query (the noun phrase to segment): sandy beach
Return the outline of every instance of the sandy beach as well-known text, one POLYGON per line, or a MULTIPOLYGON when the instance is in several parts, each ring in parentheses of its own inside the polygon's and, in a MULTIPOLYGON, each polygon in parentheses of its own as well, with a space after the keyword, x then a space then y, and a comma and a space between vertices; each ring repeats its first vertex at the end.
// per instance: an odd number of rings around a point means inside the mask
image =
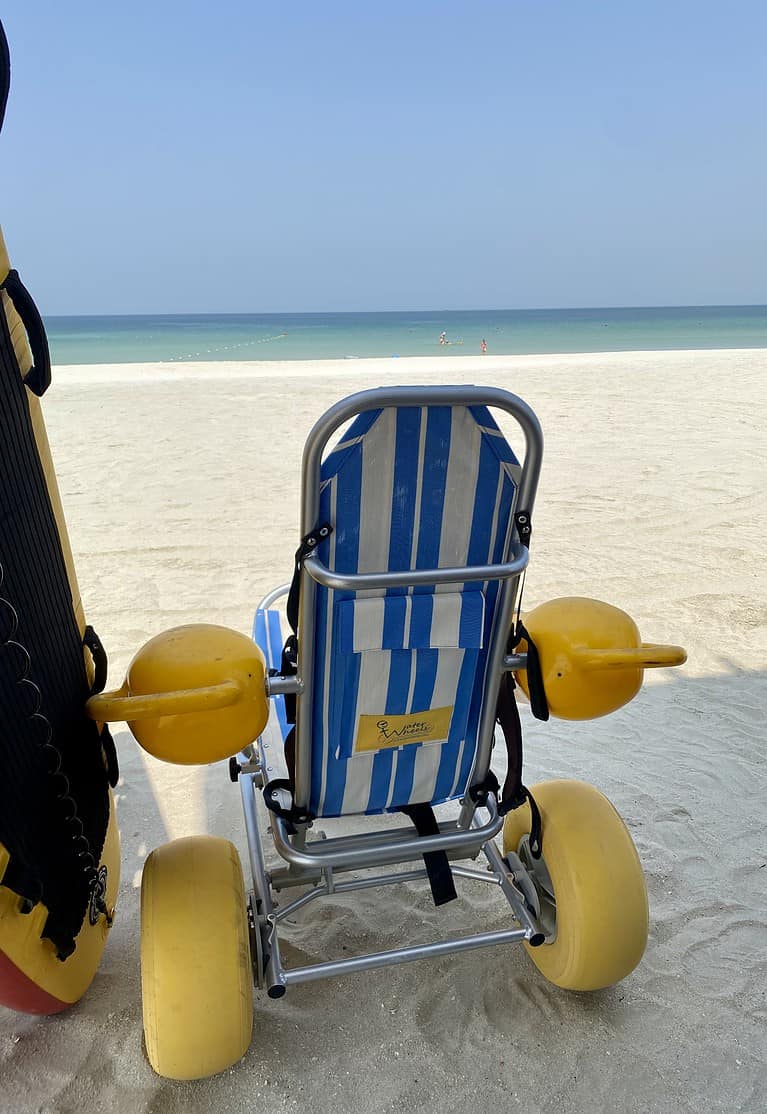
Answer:
MULTIPOLYGON (((139 888, 143 860, 152 848, 170 838, 209 830, 246 848, 239 798, 224 765, 174 768, 146 757, 124 727, 116 733, 122 771, 116 797, 123 843, 121 899, 103 963, 89 994, 68 1013, 42 1020, 0 1010, 0 1111, 68 1114, 92 1106, 119 1114, 225 1110, 346 1112, 526 1110, 532 1112, 761 1111, 767 1108, 767 803, 767 576, 765 572, 767 350, 734 350, 505 357, 57 367, 44 407, 87 614, 110 653, 110 682, 118 685, 134 652, 150 635, 187 621, 216 622, 250 633, 255 604, 267 590, 289 579, 298 535, 299 460, 306 433, 328 405, 360 388, 397 383, 483 382, 513 390, 533 406, 543 425, 545 448, 524 606, 562 595, 594 595, 630 611, 647 641, 681 643, 689 652, 686 668, 652 672, 637 700, 611 717, 587 723, 537 722, 523 709, 527 782, 573 776, 594 783, 612 800, 632 831, 646 873, 651 907, 650 941, 643 962, 619 987, 592 994, 568 994, 544 982, 521 948, 494 949, 293 988, 281 1002, 257 994, 253 1043, 243 1061, 219 1077, 193 1084, 171 1083, 154 1075, 143 1054, 139 970, 139 888)), ((300 963, 507 925, 508 909, 498 895, 466 886, 452 905, 437 911, 421 887, 340 896, 299 913, 284 958, 300 963)))

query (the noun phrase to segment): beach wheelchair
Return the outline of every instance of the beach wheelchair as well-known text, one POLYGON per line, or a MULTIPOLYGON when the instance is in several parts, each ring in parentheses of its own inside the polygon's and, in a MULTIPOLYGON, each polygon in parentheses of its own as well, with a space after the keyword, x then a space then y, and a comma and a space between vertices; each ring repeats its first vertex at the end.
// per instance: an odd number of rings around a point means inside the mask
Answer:
POLYGON ((356 394, 332 407, 313 427, 302 455, 301 539, 291 582, 275 589, 257 607, 253 640, 219 626, 180 627, 152 639, 134 658, 122 689, 91 698, 89 712, 97 720, 125 719, 146 750, 172 763, 206 763, 226 758, 243 800, 252 886, 246 890, 236 848, 229 842, 209 835, 176 840, 151 852, 143 872, 141 944, 145 1039, 150 1063, 161 1075, 184 1080, 222 1071, 242 1056, 250 1043, 253 1014, 252 982, 276 1000, 296 983, 519 941, 544 977, 564 989, 587 991, 611 985, 631 972, 644 952, 648 929, 647 895, 637 852, 624 822, 599 790, 572 779, 525 786, 517 695, 523 692, 536 717, 590 718, 612 712, 637 694, 646 667, 682 664, 686 654, 678 647, 643 644, 633 620, 611 605, 578 598, 554 600, 524 614, 519 606, 542 454, 539 420, 522 400, 498 388, 446 387, 381 388, 356 394), (492 884, 509 905, 508 928, 359 955, 289 967, 280 952, 288 918, 325 897, 422 880, 439 906, 456 897, 456 885, 492 884), (261 833, 265 818, 281 865, 267 870, 261 833), (519 461, 490 410, 522 436, 519 461), (503 785, 490 766, 494 748, 506 751, 503 785), (343 834, 344 819, 352 817, 355 830, 343 834))

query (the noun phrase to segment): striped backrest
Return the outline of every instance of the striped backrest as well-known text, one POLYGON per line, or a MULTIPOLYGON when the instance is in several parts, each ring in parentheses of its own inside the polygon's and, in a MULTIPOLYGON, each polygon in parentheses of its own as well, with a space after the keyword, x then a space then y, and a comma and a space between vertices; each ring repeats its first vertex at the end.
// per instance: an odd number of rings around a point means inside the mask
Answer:
MULTIPOLYGON (((499 584, 493 581, 360 592, 316 588, 314 632, 301 632, 301 637, 314 637, 313 707, 300 713, 312 716, 310 810, 318 816, 381 812, 420 802, 438 803, 462 795, 475 757, 487 657, 493 632, 499 584)), ((319 559, 339 574, 489 564, 508 558, 520 465, 484 406, 401 406, 368 411, 357 417, 322 464, 319 520, 331 522, 334 531, 318 551, 319 559)))

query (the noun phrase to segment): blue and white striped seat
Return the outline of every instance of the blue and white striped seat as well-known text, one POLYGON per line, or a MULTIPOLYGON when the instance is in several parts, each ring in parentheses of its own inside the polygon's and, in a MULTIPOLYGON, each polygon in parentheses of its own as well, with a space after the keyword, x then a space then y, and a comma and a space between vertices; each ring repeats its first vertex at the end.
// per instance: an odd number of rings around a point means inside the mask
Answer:
MULTIPOLYGON (((475 757, 487 656, 496 615, 499 581, 356 592, 316 588, 313 630, 299 635, 314 638, 314 705, 309 711, 312 728, 310 806, 313 815, 328 817, 395 810, 412 803, 441 803, 463 794, 475 757)), ((322 464, 319 520, 332 524, 333 532, 318 550, 318 558, 333 571, 345 574, 500 563, 508 559, 520 465, 486 408, 482 406, 401 406, 360 413, 322 464)), ((255 636, 273 666, 278 666, 281 634, 276 612, 257 614, 255 636)), ((276 708, 285 733, 284 706, 276 708)))

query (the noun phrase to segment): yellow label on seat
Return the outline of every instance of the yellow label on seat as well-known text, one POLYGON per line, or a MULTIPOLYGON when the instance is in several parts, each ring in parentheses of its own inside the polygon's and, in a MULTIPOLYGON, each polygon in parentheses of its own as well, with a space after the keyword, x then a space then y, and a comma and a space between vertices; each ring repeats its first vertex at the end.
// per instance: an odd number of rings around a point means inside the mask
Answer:
POLYGON ((359 717, 357 733, 354 752, 367 752, 387 748, 401 747, 410 743, 443 741, 447 739, 454 705, 420 712, 400 715, 363 715, 359 717))

